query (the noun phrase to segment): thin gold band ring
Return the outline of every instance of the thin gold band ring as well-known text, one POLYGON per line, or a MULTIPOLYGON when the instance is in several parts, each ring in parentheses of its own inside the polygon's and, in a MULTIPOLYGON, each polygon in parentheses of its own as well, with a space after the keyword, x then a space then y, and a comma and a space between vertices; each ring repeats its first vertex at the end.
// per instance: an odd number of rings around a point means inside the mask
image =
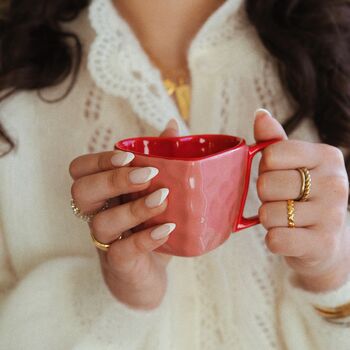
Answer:
POLYGON ((91 237, 93 242, 97 248, 103 251, 107 251, 109 249, 110 245, 111 244, 105 244, 98 241, 94 236, 93 232, 90 230, 91 237))
POLYGON ((307 201, 310 195, 311 189, 311 178, 310 171, 305 167, 304 167, 296 169, 299 171, 301 178, 301 187, 299 196, 294 200, 296 201, 307 201))
MULTIPOLYGON (((112 243, 108 244, 103 243, 97 240, 94 235, 92 231, 90 229, 90 234, 93 242, 97 248, 103 251, 107 251, 110 247, 112 243)), ((116 240, 122 240, 124 238, 122 233, 116 240)))

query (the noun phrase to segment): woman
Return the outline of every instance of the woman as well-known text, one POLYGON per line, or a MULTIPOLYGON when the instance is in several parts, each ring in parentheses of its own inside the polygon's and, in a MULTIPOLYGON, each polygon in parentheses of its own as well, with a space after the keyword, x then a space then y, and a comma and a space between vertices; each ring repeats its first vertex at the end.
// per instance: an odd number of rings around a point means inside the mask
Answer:
POLYGON ((146 5, 134 0, 86 0, 27 1, 3 1, 1 32, 1 115, 3 156, 1 160, 1 281, 0 344, 3 349, 286 349, 348 349, 350 345, 348 324, 350 293, 348 178, 344 159, 350 148, 349 2, 228 0, 190 1, 149 1, 146 5), (148 197, 120 205, 118 196, 147 188, 157 173, 156 169, 131 167, 132 153, 113 152, 113 144, 124 137, 160 134, 166 136, 205 133, 238 134, 250 143, 275 138, 282 140, 267 148, 255 168, 247 203, 248 211, 258 213, 262 224, 234 235, 220 247, 200 257, 188 259, 164 255, 153 251, 167 240, 176 223, 169 223, 138 232, 130 230, 147 219, 163 212, 168 204, 168 189, 160 189, 148 197), (72 216, 71 208, 78 217, 89 221, 89 226, 72 216), (301 178, 312 185, 301 188, 301 178))

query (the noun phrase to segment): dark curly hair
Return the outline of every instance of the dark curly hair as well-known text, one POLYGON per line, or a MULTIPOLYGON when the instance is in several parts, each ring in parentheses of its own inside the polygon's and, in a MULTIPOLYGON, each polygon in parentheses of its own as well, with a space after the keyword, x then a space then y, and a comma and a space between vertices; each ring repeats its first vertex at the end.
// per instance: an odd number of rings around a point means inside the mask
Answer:
MULTIPOLYGON (((336 146, 346 149, 346 164, 348 175, 350 171, 350 2, 346 0, 283 0, 245 0, 245 10, 250 21, 256 29, 264 45, 278 61, 280 77, 286 91, 295 103, 296 111, 286 122, 284 126, 287 133, 293 131, 303 118, 312 118, 316 127, 321 141, 336 146)), ((88 4, 90 0, 0 0, 0 89, 4 98, 18 90, 36 90, 58 84, 71 75, 71 88, 76 78, 81 60, 82 50, 79 38, 73 33, 64 31, 60 24, 74 19, 88 4)), ((0 125, 0 134, 13 147, 13 142, 0 125)))

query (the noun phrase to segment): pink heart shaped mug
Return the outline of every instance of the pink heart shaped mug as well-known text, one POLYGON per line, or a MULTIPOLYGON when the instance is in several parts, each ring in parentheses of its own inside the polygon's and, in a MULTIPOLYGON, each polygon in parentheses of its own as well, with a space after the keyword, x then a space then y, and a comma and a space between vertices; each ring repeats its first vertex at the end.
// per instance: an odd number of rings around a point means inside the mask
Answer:
POLYGON ((232 232, 236 232, 260 223, 257 215, 246 219, 243 215, 249 185, 251 165, 254 155, 271 144, 280 140, 274 139, 248 146, 244 139, 234 136, 218 134, 205 134, 176 137, 140 137, 124 139, 115 144, 115 149, 131 152, 136 156, 129 166, 138 167, 152 166, 158 169, 159 173, 152 181, 150 186, 145 190, 123 196, 123 202, 136 199, 163 187, 169 188, 168 203, 166 210, 159 215, 146 221, 136 228, 139 230, 168 222, 174 222, 176 227, 165 244, 160 247, 155 251, 172 255, 189 257, 201 255, 217 247, 227 240, 232 232))

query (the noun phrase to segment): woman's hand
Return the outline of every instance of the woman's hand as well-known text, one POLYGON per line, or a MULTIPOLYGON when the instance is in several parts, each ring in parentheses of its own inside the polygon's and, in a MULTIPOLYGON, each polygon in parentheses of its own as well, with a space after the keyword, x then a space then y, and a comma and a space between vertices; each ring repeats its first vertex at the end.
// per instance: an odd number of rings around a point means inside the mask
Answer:
POLYGON ((334 289, 344 283, 350 272, 350 228, 346 226, 346 220, 349 189, 349 184, 343 156, 340 150, 332 146, 288 139, 281 125, 265 111, 261 110, 256 113, 255 129, 255 141, 261 141, 273 138, 281 138, 281 142, 269 146, 263 152, 259 168, 259 175, 257 183, 257 191, 262 204, 259 210, 260 221, 267 230, 266 243, 269 249, 274 253, 284 256, 288 264, 297 273, 297 282, 305 289, 313 291, 322 291, 334 289), (300 174, 296 169, 300 167, 307 167, 311 173, 312 185, 309 199, 305 202, 295 201, 295 228, 288 228, 287 206, 286 202, 299 196, 301 184, 300 174))
MULTIPOLYGON (((100 260, 105 282, 115 297, 122 302, 134 308, 145 309, 152 309, 159 305, 165 293, 167 283, 166 268, 170 260, 170 256, 153 251, 166 242, 171 231, 175 228, 174 224, 153 227, 131 234, 131 229, 152 217, 160 214, 166 209, 168 189, 160 189, 147 196, 121 205, 111 205, 110 208, 95 215, 89 225, 95 238, 102 243, 111 244, 107 252, 99 251, 100 260), (121 235, 126 237, 118 241, 121 235)), ((74 181, 71 191, 77 207, 85 214, 92 213, 101 208, 108 199, 113 198, 113 202, 121 195, 144 190, 149 187, 151 179, 157 175, 157 168, 135 168, 127 166, 133 158, 132 153, 113 151, 80 156, 71 162, 70 173, 74 181)), ((172 120, 160 136, 176 136, 178 132, 176 121, 172 120)))

